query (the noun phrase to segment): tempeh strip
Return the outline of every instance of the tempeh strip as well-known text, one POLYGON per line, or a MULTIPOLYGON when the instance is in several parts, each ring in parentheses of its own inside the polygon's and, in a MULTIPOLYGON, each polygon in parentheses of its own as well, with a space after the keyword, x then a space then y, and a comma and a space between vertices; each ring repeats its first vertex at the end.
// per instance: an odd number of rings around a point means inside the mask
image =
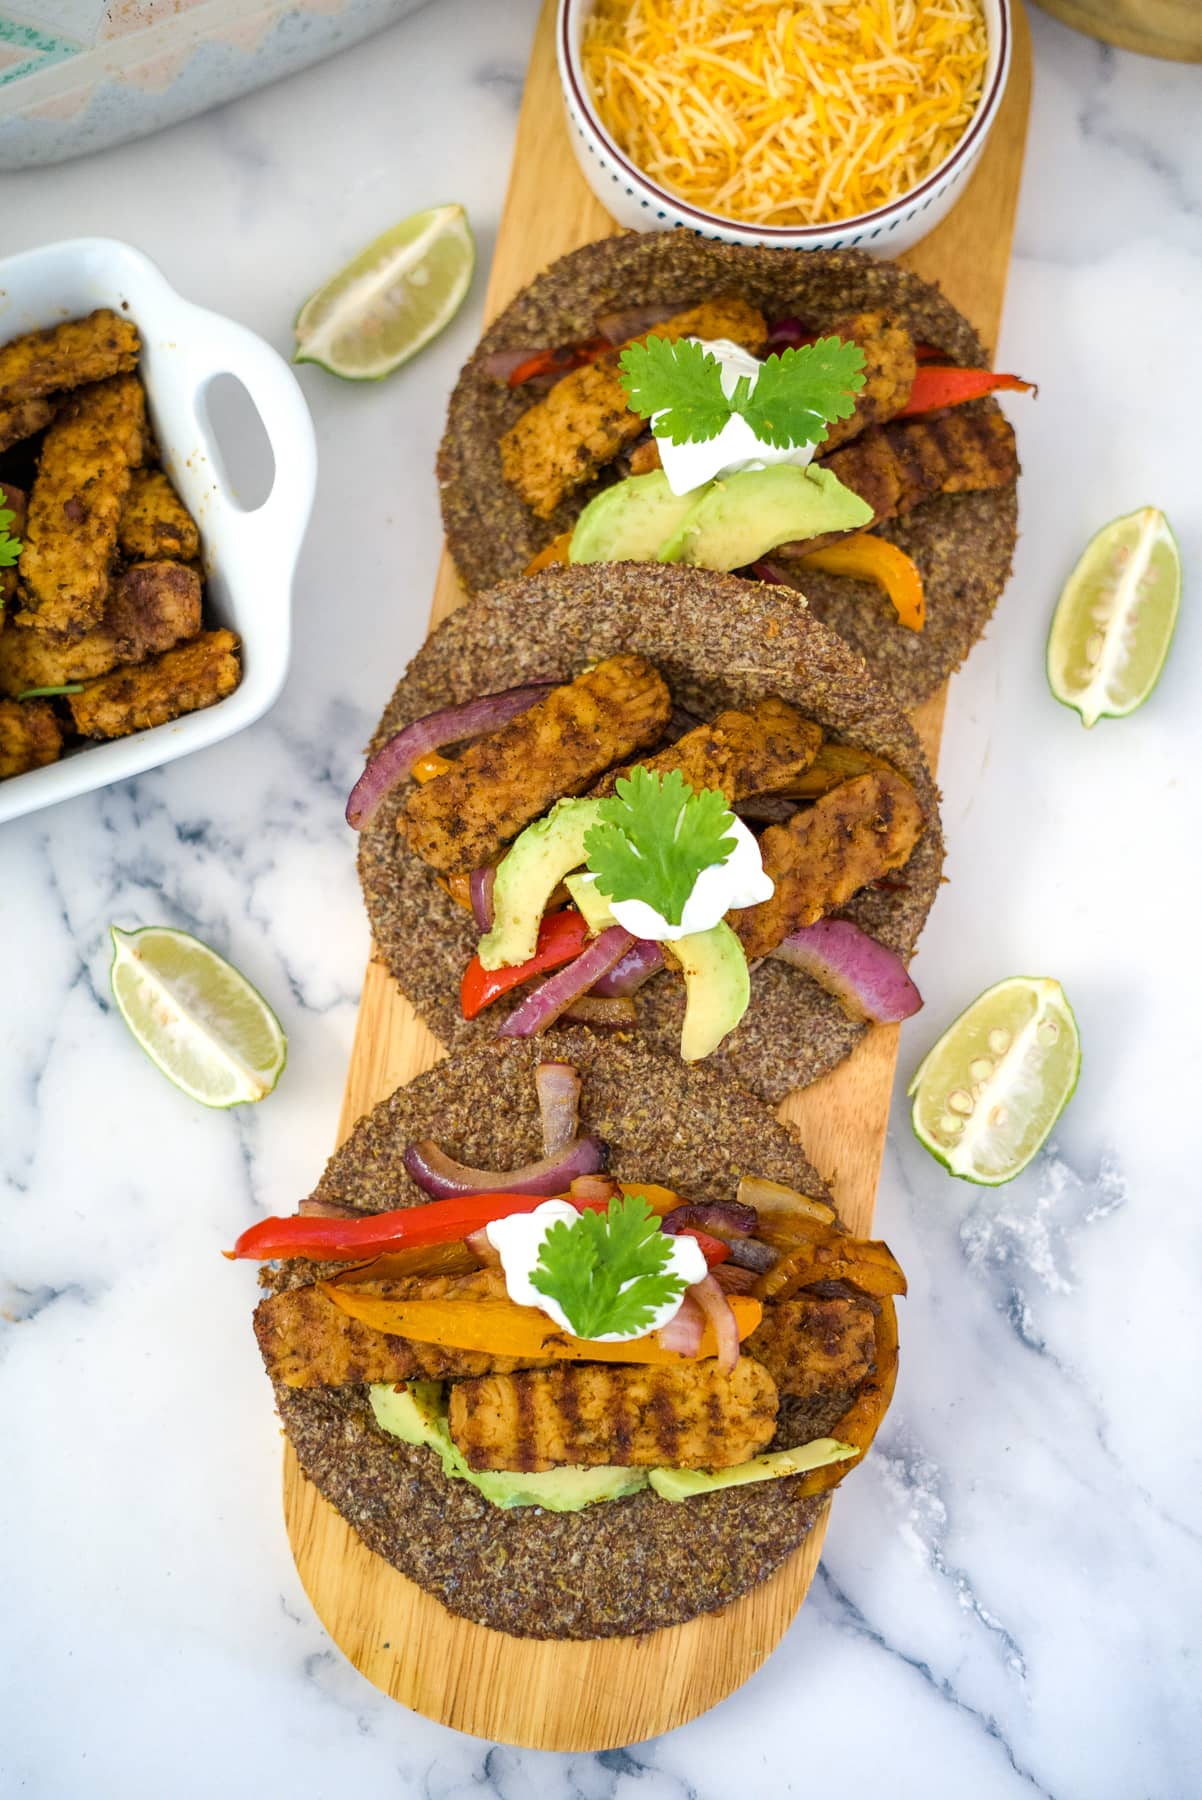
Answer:
POLYGON ((0 780, 56 761, 61 754, 62 733, 52 705, 43 700, 24 702, 0 699, 0 780))
POLYGON ((83 737, 114 738, 165 723, 186 713, 213 705, 238 685, 240 674, 238 638, 223 628, 203 634, 195 640, 148 661, 109 673, 87 684, 82 691, 66 698, 77 730, 83 737))
POLYGON ((133 371, 140 349, 139 335, 132 321, 106 309, 98 309, 88 316, 25 335, 0 346, 0 408, 11 408, 39 398, 133 371))
POLYGON ((200 542, 197 526, 164 472, 157 469, 143 469, 134 472, 128 497, 120 518, 118 534, 119 547, 125 557, 137 561, 166 558, 179 562, 191 561, 200 554, 200 542))
POLYGON ((198 635, 202 624, 201 582, 195 570, 174 562, 158 561, 135 565, 113 581, 100 624, 74 641, 57 639, 48 633, 11 631, 0 637, 0 694, 16 695, 28 689, 94 679, 122 665, 140 663, 198 635))

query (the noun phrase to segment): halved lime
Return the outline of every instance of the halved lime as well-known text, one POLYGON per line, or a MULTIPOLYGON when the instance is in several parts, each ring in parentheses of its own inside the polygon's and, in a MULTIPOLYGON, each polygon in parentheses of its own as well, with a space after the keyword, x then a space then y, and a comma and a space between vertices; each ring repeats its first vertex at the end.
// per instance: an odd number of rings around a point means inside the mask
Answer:
POLYGON ((1091 539, 1065 586, 1055 610, 1047 646, 1047 674, 1053 694, 1060 702, 1077 710, 1088 729, 1101 717, 1124 717, 1140 706, 1154 689, 1171 645, 1180 601, 1181 567, 1177 543, 1163 513, 1150 506, 1111 521, 1091 539))
POLYGON ((113 926, 114 955, 110 973, 112 991, 123 1019, 153 1062, 186 1094, 214 1108, 258 1101, 273 1090, 286 1063, 287 1041, 279 1020, 256 989, 225 959, 191 934, 165 927, 148 927, 128 933, 113 926))
POLYGON ((377 380, 395 370, 438 334, 454 318, 470 287, 475 261, 474 241, 463 206, 452 204, 417 212, 385 232, 304 303, 295 321, 296 362, 314 362, 346 380, 377 380))
POLYGON ((1013 977, 986 990, 958 1017, 925 1057, 907 1090, 914 1098, 911 1123, 920 1141, 953 1175, 983 1185, 1001 1185, 1020 1173, 1043 1144, 1075 1089, 1080 1071, 1080 1041, 1074 1014, 1058 981, 1048 978, 1013 977))

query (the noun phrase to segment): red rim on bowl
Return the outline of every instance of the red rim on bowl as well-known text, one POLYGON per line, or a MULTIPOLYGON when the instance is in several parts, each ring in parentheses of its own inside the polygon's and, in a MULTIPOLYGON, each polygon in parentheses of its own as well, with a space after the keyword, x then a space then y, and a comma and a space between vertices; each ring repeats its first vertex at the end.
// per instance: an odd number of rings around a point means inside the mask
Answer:
POLYGON ((999 56, 993 79, 979 101, 971 124, 944 160, 924 181, 896 200, 867 213, 850 215, 821 225, 797 226, 762 226, 698 209, 670 191, 661 187, 620 150, 598 117, 576 65, 569 26, 572 0, 564 0, 559 15, 561 64, 574 101, 605 146, 613 161, 627 174, 656 196, 668 209, 708 227, 726 228, 756 234, 766 242, 828 237, 832 232, 867 226, 887 219, 901 209, 912 210, 933 188, 944 187, 958 165, 975 155, 974 147, 990 126, 1008 74, 1011 48, 1010 13, 1007 0, 999 0, 998 17, 999 56))

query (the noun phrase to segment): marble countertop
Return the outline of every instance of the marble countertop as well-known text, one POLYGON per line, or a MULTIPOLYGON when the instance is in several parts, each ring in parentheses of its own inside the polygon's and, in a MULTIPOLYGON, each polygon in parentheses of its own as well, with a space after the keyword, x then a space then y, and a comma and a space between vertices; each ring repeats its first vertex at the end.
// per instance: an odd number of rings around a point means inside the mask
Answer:
POLYGON ((247 323, 285 351, 296 303, 388 222, 434 200, 463 199, 477 230, 481 266, 469 305, 437 345, 386 385, 352 388, 303 369, 321 447, 320 498, 296 585, 296 654, 284 698, 262 723, 222 747, 6 827, 0 842, 0 1431, 0 1793, 68 1800, 360 1794, 515 1800, 718 1800, 830 1790, 908 1800, 1173 1800, 1200 1792, 1201 1434, 1196 1372, 1202 1361, 1202 1215, 1185 1125, 1199 1094, 1198 976, 1173 948, 1197 897, 1200 627, 1190 593, 1161 688, 1140 715, 1086 732, 1048 696, 1041 667, 1047 619, 1064 574, 1098 523, 1151 500, 1173 519, 1191 576, 1202 554, 1197 422, 1202 415, 1202 187, 1195 71, 1107 51, 1035 14, 1036 98, 999 363, 1039 378, 1039 402, 1022 404, 1021 544, 999 617, 953 686, 941 764, 949 874, 915 964, 927 1009, 906 1027, 877 1221, 911 1275, 898 1395, 873 1457, 840 1494, 811 1598, 763 1672, 708 1716, 661 1740, 593 1757, 494 1748, 415 1718, 369 1686, 330 1643, 301 1592, 281 1525, 278 1438, 247 1317, 252 1281, 214 1253, 258 1212, 291 1210, 331 1149, 368 943, 341 806, 375 715, 423 630, 440 541, 432 462, 454 373, 475 340, 537 0, 441 0, 337 60, 147 141, 5 181, 5 250, 92 231, 130 239, 187 295, 247 323), (1081 1087, 1052 1144, 1023 1178, 996 1193, 951 1182, 910 1138, 901 1086, 935 1033, 983 986, 1013 971, 1057 974, 1078 1011, 1086 1052, 1081 1087), (107 983, 109 922, 177 922, 223 949, 279 1007, 292 1045, 285 1080, 262 1108, 214 1115, 186 1102, 145 1061, 112 1012, 107 983))

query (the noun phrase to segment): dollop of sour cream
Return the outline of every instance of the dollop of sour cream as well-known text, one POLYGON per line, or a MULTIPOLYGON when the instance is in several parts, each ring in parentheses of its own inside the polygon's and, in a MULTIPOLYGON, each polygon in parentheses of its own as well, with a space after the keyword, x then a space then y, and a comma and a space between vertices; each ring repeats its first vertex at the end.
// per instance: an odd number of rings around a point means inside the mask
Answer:
MULTIPOLYGON (((672 492, 680 497, 720 475, 776 464, 808 465, 815 454, 816 444, 780 449, 759 439, 744 418, 732 415, 717 436, 701 443, 674 443, 656 429, 661 413, 652 419, 652 431, 659 448, 662 467, 672 492)), ((723 392, 730 397, 742 375, 748 376, 754 388, 763 364, 731 340, 693 340, 719 359, 723 392)))
MULTIPOLYGON (((513 1303, 541 1309, 568 1335, 577 1335, 557 1301, 535 1288, 530 1279, 538 1263, 544 1238, 553 1225, 559 1222, 573 1223, 581 1216, 575 1206, 563 1200, 550 1199, 527 1214, 513 1214, 490 1223, 486 1228, 489 1242, 500 1255, 507 1291, 513 1303)), ((663 1272, 674 1275, 688 1286, 703 1279, 707 1273, 706 1259, 696 1239, 685 1236, 671 1237, 671 1257, 663 1272)), ((643 1336, 667 1324, 681 1308, 683 1293, 663 1303, 655 1312, 650 1322, 635 1331, 604 1333, 587 1341, 620 1342, 643 1336)))
POLYGON ((775 883, 764 871, 759 843, 743 821, 735 817, 728 833, 735 839, 735 848, 725 863, 704 868, 697 876, 678 925, 670 922, 653 906, 639 899, 613 900, 608 903, 614 919, 636 937, 659 942, 672 941, 713 928, 730 910, 758 904, 772 898, 775 883))

